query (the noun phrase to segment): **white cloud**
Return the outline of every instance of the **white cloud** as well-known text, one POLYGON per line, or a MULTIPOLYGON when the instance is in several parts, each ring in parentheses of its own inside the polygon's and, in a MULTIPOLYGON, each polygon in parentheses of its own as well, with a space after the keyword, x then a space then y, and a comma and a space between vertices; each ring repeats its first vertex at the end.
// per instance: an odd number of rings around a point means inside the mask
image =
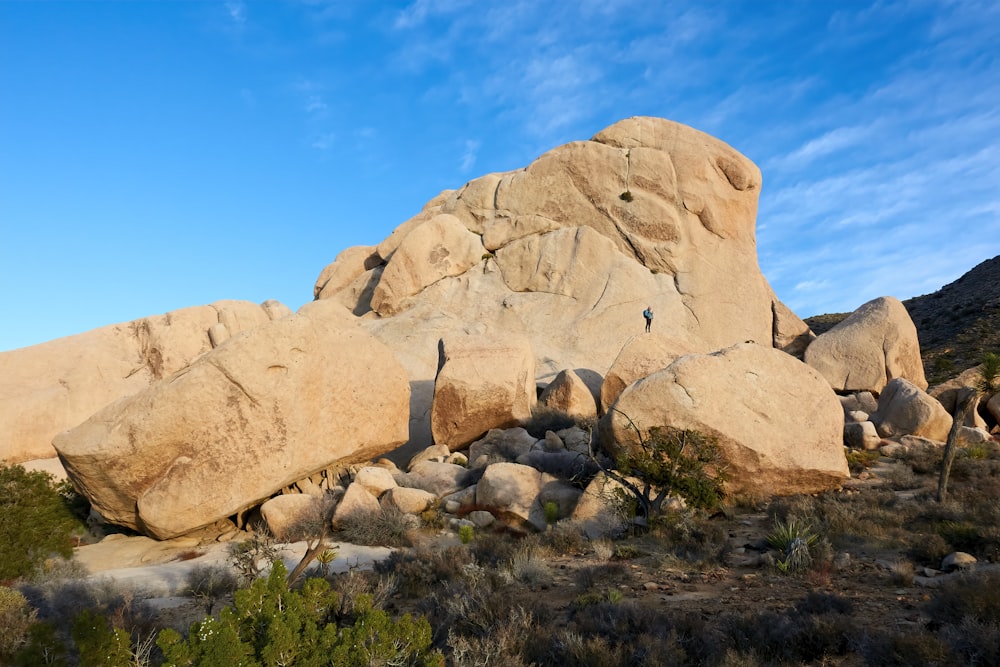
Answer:
POLYGON ((848 148, 856 147, 868 141, 876 131, 874 124, 866 126, 852 126, 835 128, 824 133, 818 137, 811 139, 788 154, 772 158, 766 166, 773 168, 800 168, 806 164, 818 159, 848 148))
POLYGON ((476 162, 478 151, 481 146, 481 142, 477 140, 466 140, 464 144, 465 149, 461 160, 460 169, 462 172, 466 172, 470 171, 476 162))
POLYGON ((224 5, 230 19, 237 27, 241 27, 245 25, 247 21, 247 8, 245 4, 242 0, 228 0, 224 5))
POLYGON ((315 115, 319 115, 325 113, 328 109, 328 105, 320 95, 309 95, 305 102, 304 109, 308 114, 315 115))
POLYGON ((332 132, 327 132, 318 136, 311 142, 310 147, 320 151, 327 151, 333 147, 338 136, 332 132))

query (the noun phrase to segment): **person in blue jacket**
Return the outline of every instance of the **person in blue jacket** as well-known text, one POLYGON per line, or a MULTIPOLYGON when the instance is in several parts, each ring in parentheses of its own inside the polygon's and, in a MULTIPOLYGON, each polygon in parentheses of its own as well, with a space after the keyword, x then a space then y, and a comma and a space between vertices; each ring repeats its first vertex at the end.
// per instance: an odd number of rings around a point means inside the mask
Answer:
POLYGON ((647 306, 647 307, 643 312, 643 316, 645 319, 645 331, 650 333, 650 329, 653 318, 653 310, 651 306, 647 306))

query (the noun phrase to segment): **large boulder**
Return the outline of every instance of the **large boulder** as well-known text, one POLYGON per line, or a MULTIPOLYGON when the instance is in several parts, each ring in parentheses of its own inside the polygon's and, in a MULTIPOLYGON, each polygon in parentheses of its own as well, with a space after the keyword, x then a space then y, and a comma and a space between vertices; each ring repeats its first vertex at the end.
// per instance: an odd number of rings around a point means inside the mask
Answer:
POLYGON ((125 323, 112 325, 29 347, 0 353, 0 424, 0 460, 12 463, 56 456, 51 443, 55 435, 82 422, 105 405, 134 394, 188 365, 192 360, 214 347, 209 333, 214 327, 224 339, 288 314, 290 310, 274 301, 262 305, 241 301, 221 301, 209 305, 186 308, 125 323))
POLYGON ((804 361, 819 371, 835 390, 843 392, 868 391, 879 393, 893 378, 905 378, 921 389, 927 389, 916 329, 905 307, 899 300, 892 297, 880 297, 864 304, 836 326, 816 338, 805 351, 804 361))
POLYGON ((299 539, 305 536, 319 535, 329 520, 333 505, 330 500, 322 496, 292 493, 292 494, 279 495, 264 502, 260 508, 261 516, 273 536, 280 541, 299 539))
POLYGON ((591 390, 575 371, 567 369, 560 372, 556 377, 543 391, 538 401, 544 408, 584 420, 597 417, 597 406, 595 398, 591 390))
POLYGON ((669 336, 657 333, 636 335, 626 342, 608 371, 601 388, 601 408, 602 414, 607 411, 626 387, 636 381, 667 366, 680 356, 695 351, 689 344, 669 336))
POLYGON ((352 246, 339 253, 333 263, 324 268, 317 279, 314 288, 314 298, 323 299, 335 294, 347 287, 366 272, 381 265, 382 261, 372 246, 352 246))
POLYGON ((337 464, 369 460, 406 441, 409 388, 405 373, 387 348, 355 325, 338 306, 318 301, 299 315, 270 322, 230 341, 144 391, 109 405, 79 426, 57 436, 53 442, 73 483, 108 521, 163 539, 185 533, 253 506, 280 489, 337 464))
POLYGON ((545 504, 549 502, 557 503, 559 518, 570 516, 582 492, 554 477, 528 466, 512 463, 496 463, 488 467, 476 487, 476 503, 502 515, 511 515, 539 530, 546 528, 545 504))
MULTIPOLYGON (((585 141, 574 142, 549 151, 522 170, 483 176, 454 191, 443 192, 377 246, 376 252, 386 265, 372 267, 335 293, 328 284, 321 295, 360 316, 365 327, 396 351, 413 385, 411 440, 415 449, 431 442, 430 409, 438 366, 437 341, 459 333, 521 335, 531 339, 538 383, 548 384, 563 368, 603 376, 627 340, 643 330, 642 308, 650 304, 657 313, 657 331, 685 343, 685 350, 705 352, 747 340, 790 349, 808 333, 808 327, 779 302, 758 268, 754 229, 761 178, 757 166, 728 145, 690 127, 658 118, 627 118, 585 141), (406 265, 411 243, 441 214, 454 216, 467 232, 459 233, 452 224, 446 244, 450 256, 478 257, 474 265, 453 276, 450 269, 406 282, 407 289, 397 288, 400 278, 389 275, 392 264, 406 265), (481 241, 484 251, 463 252, 470 234, 481 241)), ((423 245, 415 256, 429 256, 423 245)))
POLYGON ((407 234, 389 260, 372 294, 371 308, 381 315, 391 315, 403 308, 406 299, 418 293, 428 286, 444 278, 459 275, 482 261, 484 250, 480 237, 465 228, 456 217, 441 213, 413 229, 407 234))
POLYGON ((452 451, 462 449, 491 429, 512 427, 528 420, 536 403, 534 355, 527 339, 512 337, 503 339, 480 336, 455 336, 441 341, 441 366, 435 382, 431 418, 431 426, 434 442, 447 445, 452 451))
POLYGON ((636 426, 646 435, 654 426, 695 430, 716 438, 729 473, 728 492, 758 495, 809 493, 837 487, 850 475, 843 447, 843 410, 828 383, 815 370, 781 351, 753 344, 739 344, 712 354, 694 354, 683 356, 664 369, 634 383, 621 393, 612 410, 600 421, 601 444, 612 452, 637 446, 636 426))
POLYGON ((932 397, 915 384, 903 378, 895 378, 887 384, 878 399, 878 408, 870 417, 880 436, 888 438, 898 438, 905 435, 919 436, 941 442, 946 441, 952 422, 952 417, 939 401, 932 397))

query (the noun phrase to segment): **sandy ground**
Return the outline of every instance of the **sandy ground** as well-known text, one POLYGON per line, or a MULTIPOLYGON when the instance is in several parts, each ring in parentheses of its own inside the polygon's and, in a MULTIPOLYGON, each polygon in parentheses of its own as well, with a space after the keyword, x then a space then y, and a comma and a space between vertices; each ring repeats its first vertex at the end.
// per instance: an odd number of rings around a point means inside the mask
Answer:
MULTIPOLYGON (((230 543, 220 542, 199 545, 197 539, 181 538, 160 542, 146 537, 110 535, 99 543, 80 547, 75 550, 75 558, 94 579, 110 580, 134 592, 137 596, 145 598, 169 598, 182 594, 192 571, 199 567, 228 563, 230 543)), ((337 550, 337 556, 330 566, 330 572, 345 572, 352 568, 370 569, 373 563, 388 557, 392 550, 385 547, 371 547, 332 542, 332 546, 337 550)), ((306 542, 278 544, 280 550, 279 555, 289 570, 296 566, 306 550, 306 542)))

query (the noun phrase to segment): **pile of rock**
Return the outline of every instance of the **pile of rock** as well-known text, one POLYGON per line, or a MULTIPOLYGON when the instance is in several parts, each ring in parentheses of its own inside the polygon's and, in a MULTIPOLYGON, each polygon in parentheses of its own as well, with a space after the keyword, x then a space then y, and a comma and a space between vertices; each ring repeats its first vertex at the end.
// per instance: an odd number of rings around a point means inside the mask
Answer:
POLYGON ((318 276, 312 302, 293 314, 277 303, 224 302, 108 328, 0 355, 0 457, 11 463, 52 454, 52 442, 73 482, 106 520, 163 539, 228 520, 241 526, 256 508, 278 534, 306 515, 333 512, 334 520, 386 506, 417 514, 433 503, 472 521, 507 520, 544 528, 544 504, 555 503, 560 517, 595 511, 584 487, 609 483, 594 468, 592 448, 615 454, 656 426, 702 430, 720 444, 733 493, 763 496, 835 489, 849 476, 843 444, 871 448, 889 437, 941 438, 955 394, 927 395, 915 328, 898 300, 876 298, 819 338, 777 298, 758 268, 754 227, 761 178, 757 166, 723 142, 683 125, 656 118, 630 118, 584 140, 553 149, 522 170, 484 176, 436 197, 378 245, 346 249, 318 276), (521 428, 541 410, 574 419, 587 427, 530 436, 521 428), (652 333, 644 333, 642 312, 649 305, 657 313, 652 333))

